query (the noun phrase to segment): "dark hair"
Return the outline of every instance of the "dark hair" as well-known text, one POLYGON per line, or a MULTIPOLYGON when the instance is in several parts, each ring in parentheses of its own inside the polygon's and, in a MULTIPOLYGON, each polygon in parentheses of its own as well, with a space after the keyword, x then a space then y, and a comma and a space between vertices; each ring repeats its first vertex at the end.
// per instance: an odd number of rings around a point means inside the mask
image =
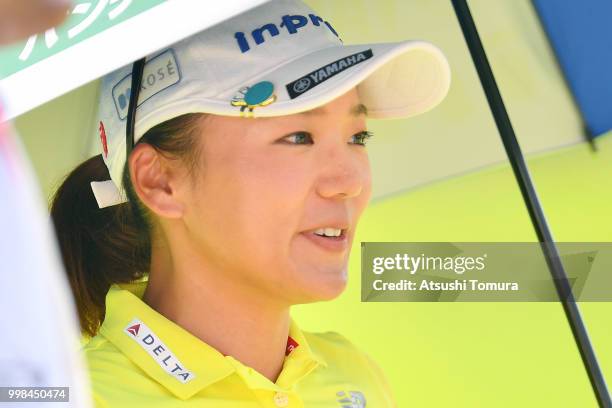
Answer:
MULTIPOLYGON (((100 154, 83 162, 67 176, 53 197, 51 208, 51 215, 59 243, 62 258, 78 311, 82 333, 94 337, 105 316, 105 299, 111 284, 133 282, 149 273, 151 255, 151 221, 150 214, 134 192, 127 163, 123 170, 123 182, 129 202, 99 209, 89 182, 109 180, 109 172, 100 154)), ((177 117, 156 126, 148 131, 137 143, 148 143, 166 157, 182 160, 192 175, 198 166, 200 141, 196 136, 199 120, 205 114, 193 113, 177 117)))

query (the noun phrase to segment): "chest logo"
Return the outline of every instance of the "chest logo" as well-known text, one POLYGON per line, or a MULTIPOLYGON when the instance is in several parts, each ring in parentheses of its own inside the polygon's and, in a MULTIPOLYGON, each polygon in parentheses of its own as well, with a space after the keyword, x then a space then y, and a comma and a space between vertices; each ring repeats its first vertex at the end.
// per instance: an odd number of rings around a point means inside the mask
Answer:
POLYGON ((336 393, 337 399, 338 404, 339 402, 339 407, 344 408, 366 408, 366 401, 365 397, 362 392, 358 391, 350 391, 346 392, 344 391, 340 391, 336 393))
POLYGON ((192 372, 185 368, 183 364, 178 359, 153 331, 140 320, 135 318, 124 328, 124 333, 135 341, 139 346, 145 350, 162 369, 182 383, 187 383, 196 377, 192 372))

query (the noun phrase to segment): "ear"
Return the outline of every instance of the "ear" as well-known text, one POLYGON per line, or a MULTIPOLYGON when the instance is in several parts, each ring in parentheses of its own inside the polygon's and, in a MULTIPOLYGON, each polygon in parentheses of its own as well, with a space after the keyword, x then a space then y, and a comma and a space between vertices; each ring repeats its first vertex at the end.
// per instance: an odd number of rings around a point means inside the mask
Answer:
POLYGON ((136 145, 131 153, 128 161, 131 179, 135 192, 146 207, 159 216, 167 218, 180 218, 183 214, 185 208, 177 192, 176 183, 180 183, 185 178, 176 173, 176 169, 177 165, 169 162, 169 159, 164 157, 150 145, 146 143, 141 143, 136 145))

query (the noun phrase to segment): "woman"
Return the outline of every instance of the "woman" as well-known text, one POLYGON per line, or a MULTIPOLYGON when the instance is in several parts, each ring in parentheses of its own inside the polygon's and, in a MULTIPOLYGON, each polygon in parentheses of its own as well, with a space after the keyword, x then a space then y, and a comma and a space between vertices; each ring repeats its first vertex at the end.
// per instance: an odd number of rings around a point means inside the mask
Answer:
POLYGON ((85 332, 93 337, 85 348, 97 403, 100 407, 140 406, 173 407, 179 400, 191 407, 378 407, 395 406, 388 386, 376 364, 338 333, 303 333, 289 315, 291 305, 331 299, 339 295, 347 283, 347 261, 357 222, 370 197, 370 173, 365 144, 370 135, 366 129, 366 117, 405 117, 430 109, 444 97, 449 85, 449 68, 441 52, 424 42, 343 46, 332 26, 297 0, 269 2, 148 57, 145 66, 125 67, 102 80, 99 132, 103 154, 83 163, 69 175, 55 197, 52 213, 85 332), (95 198, 87 191, 90 181, 95 198))

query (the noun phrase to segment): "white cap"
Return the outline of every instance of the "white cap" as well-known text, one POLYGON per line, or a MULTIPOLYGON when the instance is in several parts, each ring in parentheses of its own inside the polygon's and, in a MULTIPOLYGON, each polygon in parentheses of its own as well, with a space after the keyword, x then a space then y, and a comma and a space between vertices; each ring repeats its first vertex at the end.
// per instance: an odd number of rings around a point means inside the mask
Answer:
MULTIPOLYGON (((438 104, 447 94, 450 84, 450 71, 448 63, 441 51, 430 43, 419 41, 357 45, 344 45, 331 24, 298 0, 273 0, 194 35, 148 57, 145 65, 135 122, 134 144, 152 127, 183 114, 201 112, 227 116, 268 117, 292 114, 314 109, 331 101, 357 86, 361 101, 367 108, 369 118, 401 118, 423 113, 438 104)), ((99 208, 126 202, 121 178, 126 159, 126 127, 132 68, 130 64, 104 77, 101 86, 98 130, 101 141, 101 151, 112 181, 91 183, 99 208)))

